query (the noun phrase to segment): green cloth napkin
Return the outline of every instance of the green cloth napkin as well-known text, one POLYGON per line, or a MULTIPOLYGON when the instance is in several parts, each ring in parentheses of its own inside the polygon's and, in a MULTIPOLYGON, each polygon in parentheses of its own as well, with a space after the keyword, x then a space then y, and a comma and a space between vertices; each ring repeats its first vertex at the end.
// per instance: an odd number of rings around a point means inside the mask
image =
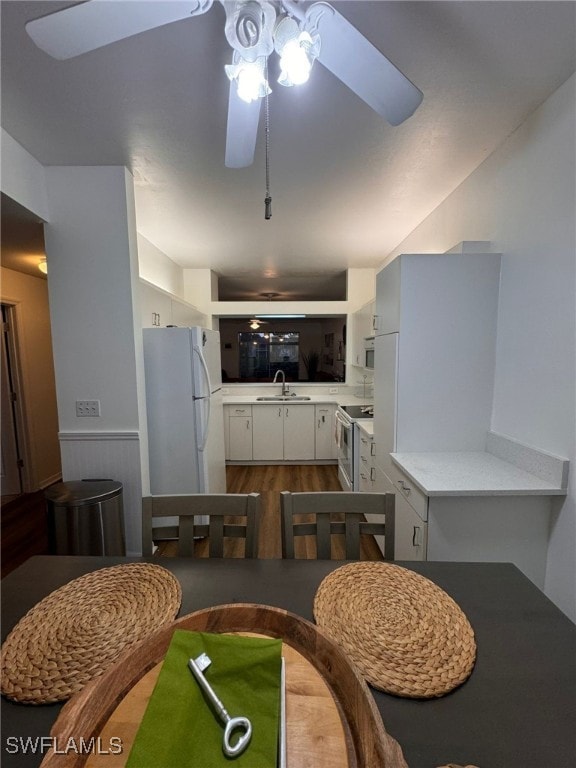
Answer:
POLYGON ((219 768, 225 766, 237 768, 276 768, 278 751, 281 657, 282 640, 175 630, 170 646, 126 764, 126 768, 219 768), (222 751, 224 725, 204 696, 188 665, 189 658, 196 658, 205 651, 213 663, 203 672, 231 717, 244 716, 251 720, 253 731, 251 740, 245 751, 237 758, 228 758, 222 751))

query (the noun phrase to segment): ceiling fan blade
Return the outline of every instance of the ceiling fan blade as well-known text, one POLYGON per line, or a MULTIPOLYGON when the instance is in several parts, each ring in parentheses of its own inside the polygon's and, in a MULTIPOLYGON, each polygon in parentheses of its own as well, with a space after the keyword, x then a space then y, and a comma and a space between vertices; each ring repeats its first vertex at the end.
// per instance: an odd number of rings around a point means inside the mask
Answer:
POLYGON ((37 46, 54 58, 62 60, 74 57, 147 30, 189 17, 207 12, 212 5, 213 0, 120 0, 113 2, 109 0, 91 0, 26 23, 26 30, 37 46))
POLYGON ((423 99, 423 93, 406 77, 346 19, 327 3, 319 2, 311 6, 306 13, 306 27, 311 26, 320 35, 321 47, 318 60, 339 79, 392 125, 398 125, 412 115, 423 99))
POLYGON ((226 167, 233 168, 247 167, 253 163, 260 112, 261 98, 248 103, 242 100, 238 95, 235 83, 231 81, 229 91, 229 98, 227 132, 225 162, 226 167))

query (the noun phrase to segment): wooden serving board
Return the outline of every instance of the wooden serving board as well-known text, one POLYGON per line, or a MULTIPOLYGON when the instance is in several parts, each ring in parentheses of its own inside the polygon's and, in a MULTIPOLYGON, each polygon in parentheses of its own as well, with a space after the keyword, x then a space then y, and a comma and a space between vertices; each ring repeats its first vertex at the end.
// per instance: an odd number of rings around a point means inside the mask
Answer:
POLYGON ((373 699, 365 683, 341 649, 311 623, 284 610, 260 605, 236 604, 212 608, 183 617, 133 648, 100 677, 96 678, 64 706, 51 732, 57 744, 96 738, 104 748, 87 754, 47 752, 41 768, 123 768, 175 629, 195 631, 252 634, 282 638, 286 675, 287 768, 407 768, 399 745, 385 730, 373 699), (122 739, 122 752, 117 755, 104 749, 112 737, 122 739))
MULTIPOLYGON (((282 654, 286 665, 286 702, 287 768, 309 766, 314 767, 324 764, 333 768, 348 768, 346 735, 340 713, 330 690, 317 670, 295 649, 283 644, 282 654)), ((112 714, 100 733, 103 745, 109 744, 111 737, 121 738, 123 746, 122 754, 93 753, 87 757, 86 768, 124 768, 137 731, 158 677, 162 662, 151 670, 131 689, 112 714)), ((239 633, 244 635, 261 636, 256 633, 239 633)))

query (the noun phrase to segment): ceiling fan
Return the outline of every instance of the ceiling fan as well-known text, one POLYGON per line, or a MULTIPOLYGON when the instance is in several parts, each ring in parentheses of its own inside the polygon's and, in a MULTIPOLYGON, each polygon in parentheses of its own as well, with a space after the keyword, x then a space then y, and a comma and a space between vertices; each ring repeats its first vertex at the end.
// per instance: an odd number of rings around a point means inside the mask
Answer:
MULTIPOLYGON (((305 82, 316 59, 392 125, 398 125, 411 116, 422 101, 423 95, 399 70, 332 6, 325 2, 317 2, 306 7, 297 0, 220 0, 226 11, 225 35, 233 50, 232 64, 225 66, 230 83, 225 163, 227 167, 237 168, 249 166, 253 162, 262 98, 271 92, 267 77, 267 58, 275 51, 280 57, 280 85, 291 86, 305 82)), ((214 0, 89 0, 26 23, 26 30, 37 46, 53 57, 61 60, 71 58, 153 28, 210 11, 214 0)))
POLYGON ((268 324, 268 322, 255 318, 253 318, 248 321, 248 323, 251 329, 256 331, 263 325, 268 324))

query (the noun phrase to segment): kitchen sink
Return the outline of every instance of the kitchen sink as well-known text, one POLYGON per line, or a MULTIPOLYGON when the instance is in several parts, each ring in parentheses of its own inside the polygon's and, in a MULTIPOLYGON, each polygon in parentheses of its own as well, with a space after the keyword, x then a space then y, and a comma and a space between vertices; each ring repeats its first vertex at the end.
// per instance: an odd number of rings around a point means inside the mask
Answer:
POLYGON ((309 401, 311 398, 307 396, 283 395, 279 395, 275 396, 261 396, 256 398, 257 401, 309 401))

